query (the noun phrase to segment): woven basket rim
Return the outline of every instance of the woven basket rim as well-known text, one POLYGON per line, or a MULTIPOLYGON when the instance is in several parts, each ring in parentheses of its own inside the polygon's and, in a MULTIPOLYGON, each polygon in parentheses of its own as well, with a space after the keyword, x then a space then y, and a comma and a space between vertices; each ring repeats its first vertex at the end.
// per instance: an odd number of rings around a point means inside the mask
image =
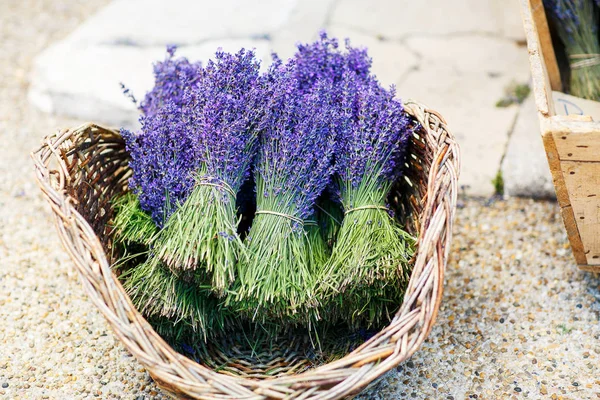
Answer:
POLYGON ((277 377, 267 380, 258 380, 221 374, 197 363, 176 352, 158 335, 130 301, 119 281, 112 271, 99 239, 88 222, 74 207, 76 200, 65 191, 65 185, 69 178, 64 165, 56 171, 48 170, 48 164, 68 148, 70 138, 75 132, 94 131, 114 131, 92 123, 87 123, 73 129, 62 130, 45 138, 41 147, 32 153, 38 184, 51 206, 62 243, 76 265, 86 292, 108 321, 117 337, 148 371, 161 387, 193 398, 218 399, 262 399, 266 398, 329 399, 339 398, 355 393, 415 353, 429 334, 437 315, 442 296, 444 272, 447 261, 457 197, 460 151, 441 114, 411 100, 404 102, 405 110, 421 125, 426 145, 431 147, 433 154, 427 180, 427 188, 419 223, 418 248, 412 273, 402 306, 389 325, 352 352, 338 360, 292 376, 277 377), (80 237, 91 248, 74 247, 70 244, 80 237))

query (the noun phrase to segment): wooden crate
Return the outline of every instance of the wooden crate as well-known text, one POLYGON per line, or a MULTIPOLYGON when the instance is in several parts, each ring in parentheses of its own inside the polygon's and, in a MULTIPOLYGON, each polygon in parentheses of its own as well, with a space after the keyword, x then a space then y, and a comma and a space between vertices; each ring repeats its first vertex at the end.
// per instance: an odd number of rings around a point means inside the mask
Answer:
POLYGON ((570 242, 574 257, 580 269, 596 272, 600 272, 600 124, 587 115, 557 115, 552 91, 562 92, 561 79, 542 0, 521 0, 521 7, 529 54, 533 85, 533 93, 537 106, 543 140, 562 216, 570 242))

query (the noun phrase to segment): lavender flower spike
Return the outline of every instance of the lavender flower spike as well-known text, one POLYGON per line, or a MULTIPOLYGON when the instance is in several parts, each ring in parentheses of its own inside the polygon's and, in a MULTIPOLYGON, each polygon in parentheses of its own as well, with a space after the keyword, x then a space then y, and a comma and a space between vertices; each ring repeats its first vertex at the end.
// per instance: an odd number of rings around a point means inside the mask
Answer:
MULTIPOLYGON (((168 54, 165 60, 154 65, 155 85, 146 95, 140 106, 142 113, 140 120, 142 127, 138 134, 125 130, 121 131, 131 158, 130 166, 133 172, 133 177, 130 181, 130 186, 139 197, 142 209, 150 214, 160 228, 177 206, 185 201, 194 184, 193 172, 200 166, 194 149, 195 139, 194 119, 189 108, 189 97, 184 94, 198 85, 201 68, 200 63, 191 63, 185 58, 174 59, 175 46, 168 46, 168 54)), ((130 95, 129 91, 125 88, 126 94, 130 95)))
POLYGON ((121 133, 126 142, 126 147, 131 157, 130 166, 134 173, 128 184, 138 196, 142 209, 150 214, 157 226, 161 227, 178 205, 186 200, 194 184, 193 172, 197 169, 199 164, 194 149, 195 138, 190 127, 190 117, 188 112, 171 101, 166 101, 165 105, 157 112, 141 118, 142 127, 141 132, 137 134, 123 129, 121 133))
POLYGON ((174 104, 178 107, 183 107, 186 100, 184 96, 185 92, 190 88, 198 87, 201 68, 201 62, 191 63, 185 58, 175 59, 176 46, 171 45, 167 47, 167 56, 165 60, 154 65, 155 84, 152 90, 147 93, 140 106, 143 115, 148 116, 158 112, 168 101, 174 104))

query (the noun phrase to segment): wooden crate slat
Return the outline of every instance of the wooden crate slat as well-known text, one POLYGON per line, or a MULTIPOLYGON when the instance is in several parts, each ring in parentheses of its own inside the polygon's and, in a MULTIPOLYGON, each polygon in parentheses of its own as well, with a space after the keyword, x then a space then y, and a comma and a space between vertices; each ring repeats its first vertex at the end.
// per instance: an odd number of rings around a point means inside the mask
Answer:
POLYGON ((571 206, 573 210, 573 214, 582 240, 585 257, 588 265, 600 265, 600 163, 596 162, 562 161, 561 166, 566 186, 570 194, 571 206))
POLYGON ((542 0, 531 0, 530 6, 533 20, 537 31, 540 48, 544 63, 548 76, 549 83, 552 90, 562 91, 562 83, 559 69, 554 49, 545 11, 542 0))
POLYGON ((600 147, 600 133, 591 131, 593 132, 581 133, 566 132, 560 133, 554 133, 554 137, 559 157, 561 161, 598 162, 600 155, 599 151, 600 147))

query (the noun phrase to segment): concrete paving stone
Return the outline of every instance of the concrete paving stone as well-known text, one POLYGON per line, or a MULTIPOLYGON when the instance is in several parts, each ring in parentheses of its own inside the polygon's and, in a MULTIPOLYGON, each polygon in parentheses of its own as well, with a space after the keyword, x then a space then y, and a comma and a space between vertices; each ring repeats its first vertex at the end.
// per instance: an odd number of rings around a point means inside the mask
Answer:
POLYGON ((424 37, 406 38, 406 45, 421 56, 420 70, 410 72, 403 80, 398 81, 399 95, 404 98, 413 98, 434 108, 446 118, 461 147, 462 163, 461 182, 467 189, 467 193, 473 195, 488 196, 494 193, 494 187, 491 182, 497 174, 507 144, 508 134, 511 130, 518 111, 518 107, 499 108, 495 107, 496 102, 504 96, 506 88, 512 84, 527 82, 529 78, 529 67, 526 49, 509 40, 477 35, 462 35, 457 37, 440 38, 424 37))
MULTIPOLYGON (((154 81, 152 70, 152 63, 164 59, 166 52, 163 46, 142 47, 110 46, 97 45, 91 46, 77 46, 68 40, 54 45, 42 53, 35 61, 29 96, 31 102, 44 111, 116 126, 135 127, 139 116, 136 106, 123 95, 119 83, 123 82, 134 94, 139 101, 152 86, 154 81)), ((259 58, 270 61, 268 40, 232 39, 209 41, 197 46, 185 46, 178 49, 177 55, 189 58, 194 61, 205 61, 214 56, 214 52, 220 47, 224 50, 233 52, 243 48, 255 48, 259 58)))
POLYGON ((438 67, 448 66, 465 73, 484 73, 491 77, 509 77, 520 83, 528 81, 530 77, 528 55, 526 47, 518 45, 513 41, 494 37, 475 35, 461 35, 444 38, 420 37, 414 37, 406 39, 406 45, 413 51, 421 56, 423 65, 429 67, 433 66, 438 67))
POLYGON ((233 0, 207 1, 172 0, 114 0, 99 12, 90 18, 71 35, 72 39, 84 44, 106 44, 130 46, 163 46, 167 44, 190 45, 197 45, 210 40, 244 38, 266 38, 273 32, 283 27, 290 16, 297 0, 267 0, 255 1, 233 0))
POLYGON ((519 0, 493 0, 493 5, 496 11, 496 15, 498 19, 501 35, 506 38, 525 43, 525 34, 521 16, 519 0))
MULTIPOLYGON (((381 35, 391 38, 400 38, 417 35, 444 35, 462 33, 501 34, 505 26, 505 14, 498 12, 498 0, 489 1, 475 0, 454 0, 450 2, 446 0, 413 1, 405 0, 394 1, 380 0, 366 1, 362 0, 340 0, 336 6, 332 15, 332 24, 338 24, 356 28, 374 35, 381 35)), ((520 18, 518 13, 514 17, 510 14, 511 18, 520 18)))
POLYGON ((511 78, 505 76, 492 78, 483 72, 461 72, 452 66, 430 65, 424 64, 420 70, 410 72, 404 81, 398 84, 398 93, 401 98, 411 98, 428 106, 441 113, 446 120, 449 128, 454 134, 461 148, 462 167, 459 184, 464 186, 466 195, 489 196, 494 193, 494 187, 491 182, 497 173, 507 144, 508 136, 517 115, 518 107, 514 105, 506 108, 496 108, 495 103, 503 96, 505 88, 510 84, 511 78))
POLYGON ((529 96, 522 105, 513 131, 506 152, 502 165, 502 172, 505 184, 505 194, 511 196, 517 196, 537 198, 556 198, 555 192, 540 132, 538 115, 533 96, 529 96))
POLYGON ((288 19, 282 27, 271 34, 271 47, 282 59, 286 59, 292 56, 295 52, 297 43, 302 43, 311 42, 317 39, 319 31, 326 28, 328 14, 334 2, 333 0, 303 0, 297 2, 291 12, 288 19))
POLYGON ((342 41, 346 38, 350 38, 352 46, 357 47, 366 47, 373 60, 373 65, 372 70, 377 76, 379 80, 385 87, 394 84, 407 74, 410 70, 416 68, 419 64, 419 58, 404 45, 397 41, 382 40, 372 36, 366 35, 349 28, 334 25, 328 28, 328 32, 342 41))

